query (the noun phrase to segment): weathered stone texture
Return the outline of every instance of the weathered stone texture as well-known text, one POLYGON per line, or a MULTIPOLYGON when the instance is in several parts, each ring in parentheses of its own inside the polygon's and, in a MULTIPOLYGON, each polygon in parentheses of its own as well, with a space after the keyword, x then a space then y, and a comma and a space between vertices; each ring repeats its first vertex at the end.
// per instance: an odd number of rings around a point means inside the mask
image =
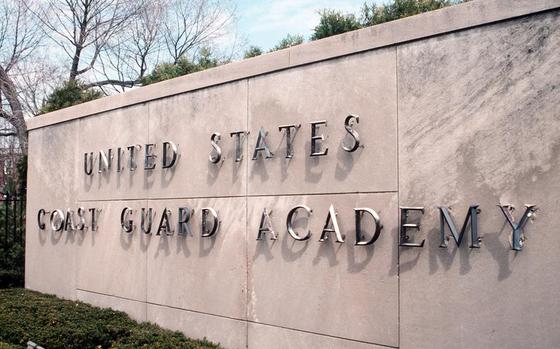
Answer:
MULTIPOLYGON (((150 118, 149 126, 150 142, 160 144, 163 140, 176 142, 181 156, 173 169, 163 169, 158 165, 146 183, 149 198, 243 196, 246 191, 246 153, 244 162, 235 162, 235 142, 229 133, 247 129, 247 80, 213 87, 151 102, 148 107, 150 118), (220 133, 221 139, 218 143, 222 150, 222 162, 215 164, 209 162, 208 158, 212 150, 210 138, 213 133, 220 133)), ((247 146, 245 141, 245 152, 247 146)))
POLYGON ((75 206, 77 194, 76 181, 79 177, 77 168, 73 165, 77 163, 76 152, 78 127, 76 123, 67 123, 33 131, 29 135, 28 167, 27 186, 28 196, 26 210, 26 243, 25 266, 25 287, 43 292, 58 295, 65 298, 76 299, 76 259, 75 241, 81 238, 79 233, 53 232, 49 229, 40 231, 37 226, 37 211, 42 208, 48 211, 75 206))
POLYGON ((248 194, 264 195, 388 191, 397 191, 396 164, 396 94, 395 47, 360 54, 255 78, 249 80, 249 108, 248 123, 250 132, 248 157, 252 157, 257 140, 257 133, 262 126, 268 133, 266 141, 274 155, 272 159, 263 160, 262 154, 248 164, 248 194), (340 143, 352 144, 344 126, 344 120, 350 114, 359 116, 359 123, 354 123, 354 127, 360 135, 362 147, 351 153, 344 151, 340 143), (326 139, 319 142, 322 151, 328 148, 328 155, 311 157, 311 121, 327 121, 326 125, 319 126, 318 135, 324 135, 326 139), (300 124, 293 143, 294 157, 286 160, 286 136, 277 130, 279 125, 300 124))
MULTIPOLYGON (((249 198, 247 223, 248 267, 248 320, 260 323, 367 342, 392 346, 398 346, 398 289, 397 262, 397 193, 375 194, 316 195, 308 196, 277 196, 249 198), (376 210, 383 222, 383 232, 373 246, 355 246, 354 208, 366 206, 376 210), (302 236, 311 231, 311 237, 305 241, 296 241, 286 232, 286 217, 291 207, 304 204, 313 210, 310 218, 302 210, 294 221, 296 229, 302 236), (331 204, 335 207, 341 232, 345 235, 345 243, 336 243, 334 233, 330 234, 329 241, 319 242, 331 204), (278 240, 270 240, 272 234, 267 234, 261 241, 256 241, 263 208, 271 211, 272 226, 278 235, 278 240)), ((372 227, 370 217, 365 217, 363 227, 372 227)))
POLYGON ((189 225, 191 232, 185 235, 179 235, 175 225, 173 236, 152 236, 148 245, 147 294, 147 301, 151 303, 242 320, 246 320, 246 282, 247 278, 245 225, 246 203, 245 198, 213 198, 209 199, 175 200, 151 200, 148 205, 156 211, 154 235, 162 212, 166 208, 171 211, 172 222, 176 222, 178 207, 187 207, 195 210, 189 225), (221 223, 218 231, 214 237, 201 237, 201 212, 204 207, 211 207, 218 212, 221 223))
POLYGON ((560 162, 560 112, 557 102, 560 98, 560 14, 556 12, 530 17, 404 45, 398 48, 400 206, 426 206, 421 232, 413 235, 415 240, 427 239, 424 249, 400 249, 400 335, 402 348, 530 348, 550 348, 560 344, 560 328, 557 319, 560 303, 552 294, 560 288, 560 283, 553 277, 560 262, 558 251, 560 246, 554 227, 559 226, 560 162), (480 204, 479 231, 483 241, 481 249, 469 249, 467 240, 458 249, 452 239, 447 249, 439 248, 439 205, 451 206, 456 223, 460 229, 469 204, 480 204), (535 204, 539 207, 536 222, 526 224, 526 248, 516 253, 510 249, 511 231, 498 207, 499 203, 516 205, 514 216, 519 219, 525 210, 522 204, 535 204))

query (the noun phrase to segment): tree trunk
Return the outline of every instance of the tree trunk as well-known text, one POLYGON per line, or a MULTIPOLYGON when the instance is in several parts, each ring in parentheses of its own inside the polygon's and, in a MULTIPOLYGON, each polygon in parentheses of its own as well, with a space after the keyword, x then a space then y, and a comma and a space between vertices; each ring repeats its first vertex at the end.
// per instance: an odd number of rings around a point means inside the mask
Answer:
POLYGON ((73 58, 71 68, 70 70, 69 81, 75 81, 78 74, 78 70, 80 59, 81 52, 82 48, 80 47, 76 47, 75 52, 75 54, 73 58))
POLYGON ((2 82, 2 91, 7 100, 11 110, 11 114, 5 111, 2 112, 2 117, 8 121, 16 130, 17 136, 20 144, 20 148, 23 154, 27 154, 27 131, 22 107, 18 98, 16 86, 6 72, 3 67, 0 66, 0 79, 2 82))

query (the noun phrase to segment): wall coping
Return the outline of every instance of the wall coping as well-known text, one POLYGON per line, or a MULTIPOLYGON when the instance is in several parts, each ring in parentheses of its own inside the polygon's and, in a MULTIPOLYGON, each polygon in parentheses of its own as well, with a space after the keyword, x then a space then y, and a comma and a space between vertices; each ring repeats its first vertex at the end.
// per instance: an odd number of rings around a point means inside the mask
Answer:
POLYGON ((475 0, 469 2, 338 35, 255 57, 234 62, 211 69, 164 81, 143 87, 134 88, 129 91, 59 110, 26 120, 28 131, 137 104, 208 87, 312 63, 361 52, 399 44, 528 15, 553 9, 560 8, 560 0, 475 0))

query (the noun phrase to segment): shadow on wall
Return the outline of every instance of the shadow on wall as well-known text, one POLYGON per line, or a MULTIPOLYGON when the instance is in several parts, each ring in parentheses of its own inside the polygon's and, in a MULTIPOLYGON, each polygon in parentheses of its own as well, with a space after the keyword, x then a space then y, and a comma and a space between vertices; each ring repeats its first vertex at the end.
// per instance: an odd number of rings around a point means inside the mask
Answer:
MULTIPOLYGON (((337 243, 332 236, 327 240, 322 242, 316 241, 318 238, 318 234, 313 234, 309 239, 301 241, 297 241, 287 232, 283 231, 279 233, 277 240, 272 240, 269 233, 264 236, 262 240, 259 240, 255 246, 253 257, 253 261, 263 258, 267 261, 271 261, 277 257, 282 258, 283 262, 289 263, 293 263, 303 259, 308 260, 310 264, 317 266, 325 262, 328 267, 334 267, 346 261, 346 268, 349 273, 358 273, 364 270, 370 263, 375 253, 376 245, 356 246, 346 238, 355 236, 355 230, 350 230, 345 238, 345 243, 337 243)), ((300 217, 293 220, 293 224, 294 230, 304 232, 308 230, 306 217, 300 217)), ((382 232, 382 234, 393 235, 397 234, 395 229, 390 232, 382 232)), ((396 270, 396 265, 391 268, 396 270)))

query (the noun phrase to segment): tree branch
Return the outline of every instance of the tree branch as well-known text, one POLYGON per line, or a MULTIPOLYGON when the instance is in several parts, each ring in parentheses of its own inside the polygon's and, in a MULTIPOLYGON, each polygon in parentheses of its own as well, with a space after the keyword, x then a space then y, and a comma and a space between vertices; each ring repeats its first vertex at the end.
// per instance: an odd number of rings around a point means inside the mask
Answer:
POLYGON ((85 84, 83 85, 85 89, 91 88, 94 87, 100 87, 108 85, 112 85, 124 87, 134 87, 134 86, 139 84, 141 80, 133 80, 123 81, 115 79, 106 79, 108 80, 103 80, 85 84))

